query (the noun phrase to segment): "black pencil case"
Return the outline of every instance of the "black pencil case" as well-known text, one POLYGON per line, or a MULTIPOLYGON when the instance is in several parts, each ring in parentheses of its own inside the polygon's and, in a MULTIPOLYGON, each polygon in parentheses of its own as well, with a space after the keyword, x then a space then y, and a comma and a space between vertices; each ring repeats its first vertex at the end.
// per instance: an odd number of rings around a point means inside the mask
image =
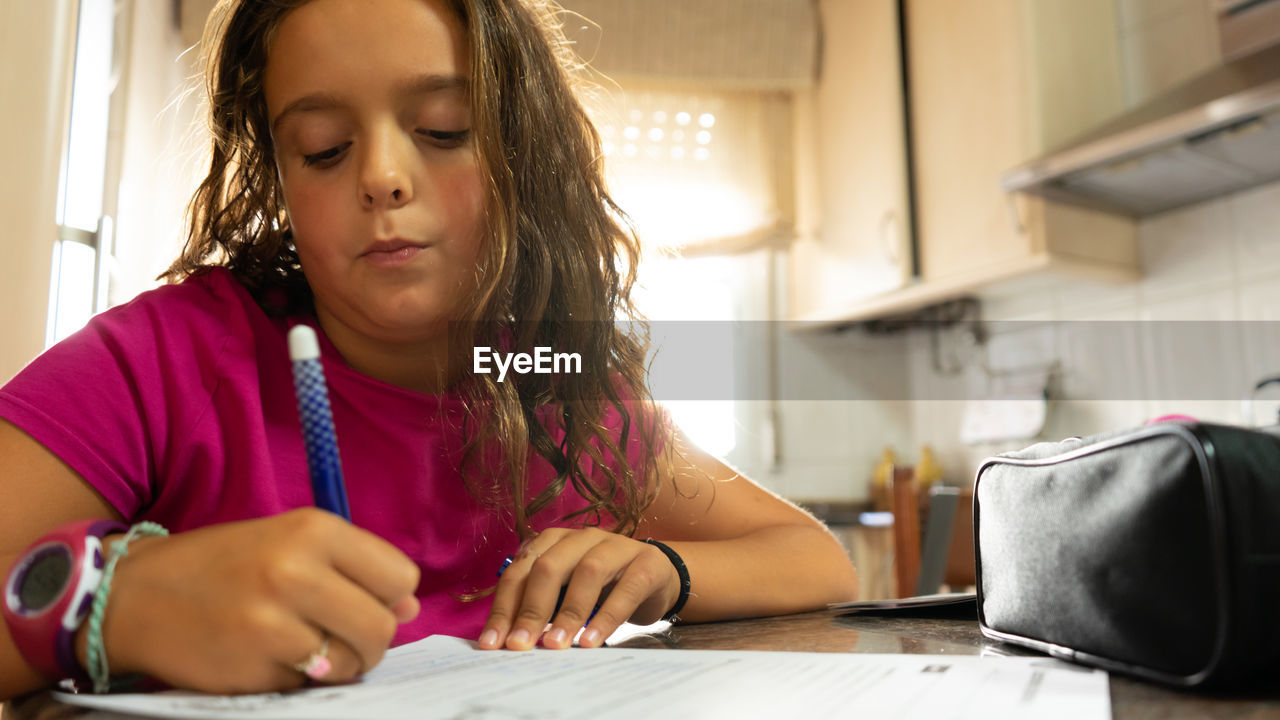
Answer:
POLYGON ((1180 687, 1250 684, 1280 671, 1280 435, 1276 432, 1200 423, 1165 423, 1088 438, 1041 444, 986 460, 977 471, 974 518, 979 623, 984 636, 1040 650, 1068 660, 1180 687))

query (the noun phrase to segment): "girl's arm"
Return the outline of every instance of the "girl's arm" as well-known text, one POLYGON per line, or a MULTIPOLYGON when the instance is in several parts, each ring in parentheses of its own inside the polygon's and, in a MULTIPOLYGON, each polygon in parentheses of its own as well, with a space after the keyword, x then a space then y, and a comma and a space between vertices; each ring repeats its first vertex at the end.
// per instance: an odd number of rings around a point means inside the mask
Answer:
POLYGON ((823 608, 827 603, 854 599, 857 578, 847 554, 827 529, 812 516, 762 488, 696 447, 677 432, 677 451, 673 477, 666 478, 633 539, 596 530, 547 530, 527 544, 500 580, 490 618, 479 641, 482 648, 528 649, 540 640, 548 647, 568 647, 578 628, 587 627, 579 641, 583 646, 597 646, 624 621, 648 623, 658 620, 673 605, 679 593, 679 578, 672 564, 659 549, 639 541, 648 538, 662 541, 682 556, 691 577, 691 596, 678 616, 685 621, 707 621, 787 613, 823 608), (559 612, 554 612, 561 587, 567 587, 559 612), (550 618, 552 625, 543 638, 543 627, 550 618))
MULTIPOLYGON (((417 615, 418 567, 391 544, 324 511, 306 508, 267 518, 212 526, 164 537, 138 540, 117 567, 103 624, 104 642, 112 675, 139 672, 181 688, 220 693, 257 692, 297 687, 307 680, 293 665, 306 659, 327 638, 332 670, 325 680, 345 681, 378 664, 399 624, 417 615)), ((39 443, 9 423, 0 420, 0 506, 8 511, 0 525, 0 572, 5 576, 27 546, 59 525, 83 518, 119 518, 119 514, 81 477, 39 443)), ((19 653, 4 622, 0 622, 0 701, 53 684, 57 679, 40 675, 19 653)), ((80 660, 84 664, 86 641, 83 625, 76 642, 80 660)))
POLYGON ((674 481, 663 484, 657 499, 649 508, 635 537, 659 539, 678 552, 688 568, 692 584, 691 596, 679 615, 682 619, 695 622, 780 614, 817 609, 831 602, 852 600, 856 594, 856 575, 848 554, 830 532, 810 514, 766 490, 679 436, 674 481))
MULTIPOLYGON (((0 508, 5 508, 4 521, 0 523, 0 580, 7 578, 9 571, 27 546, 56 527, 83 518, 121 518, 109 504, 64 463, 41 445, 7 421, 0 420, 0 497, 0 508)), ((0 701, 50 685, 53 680, 43 676, 30 666, 16 648, 6 623, 0 622, 0 701)))

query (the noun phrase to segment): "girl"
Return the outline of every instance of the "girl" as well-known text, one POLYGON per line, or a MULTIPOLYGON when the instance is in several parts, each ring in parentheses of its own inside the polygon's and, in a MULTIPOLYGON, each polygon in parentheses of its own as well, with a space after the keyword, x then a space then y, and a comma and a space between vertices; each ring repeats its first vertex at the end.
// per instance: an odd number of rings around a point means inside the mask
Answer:
POLYGON ((113 529, 102 542, 118 559, 113 578, 87 590, 106 610, 71 636, 61 673, 41 672, 36 657, 61 640, 10 617, 0 641, 0 698, 27 692, 88 667, 94 675, 140 673, 174 686, 219 693, 264 691, 353 678, 377 664, 388 647, 435 633, 474 637, 486 649, 566 648, 583 625, 580 646, 597 647, 623 621, 649 623, 676 612, 688 622, 807 610, 854 596, 854 572, 841 548, 817 521, 689 445, 654 410, 644 385, 644 343, 613 322, 626 313, 639 250, 604 188, 598 139, 574 95, 550 13, 538 0, 227 0, 216 11, 206 40, 214 147, 210 172, 192 201, 189 243, 164 286, 98 317, 86 329, 44 354, 0 391, 0 507, 13 509, 0 526, 0 570, 16 565, 31 542, 74 521, 91 518, 160 523, 172 534, 125 540, 113 529), (354 522, 313 508, 284 337, 298 323, 319 330, 354 522), (494 375, 470 372, 474 347, 513 351, 547 347, 581 355, 582 373, 494 375))

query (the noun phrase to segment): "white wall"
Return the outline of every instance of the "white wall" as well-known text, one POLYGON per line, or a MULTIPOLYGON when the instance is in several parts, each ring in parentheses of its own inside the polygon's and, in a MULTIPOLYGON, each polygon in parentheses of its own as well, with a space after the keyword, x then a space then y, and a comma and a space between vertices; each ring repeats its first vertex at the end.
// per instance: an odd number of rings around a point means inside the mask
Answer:
MULTIPOLYGON (((905 336, 872 336, 860 331, 818 332, 779 322, 772 327, 777 339, 777 402, 755 400, 739 403, 739 443, 728 459, 746 475, 785 497, 808 500, 864 499, 873 462, 887 445, 905 451, 911 444, 910 377, 905 359, 907 352, 905 336)), ((761 374, 769 370, 758 353, 745 359, 740 371, 753 379, 751 398, 763 397, 761 374)), ((757 303, 742 316, 764 318, 767 308, 758 304, 768 292, 767 276, 761 268, 751 280, 757 303)), ((788 317, 787 307, 778 306, 775 317, 788 317)), ((774 277, 787 278, 786 267, 779 267, 774 277)), ((776 294, 786 297, 785 286, 776 294)))
POLYGON ((158 284, 154 279, 176 259, 184 241, 184 208, 207 165, 206 142, 197 121, 203 108, 203 87, 196 78, 198 51, 185 52, 185 38, 174 25, 170 4, 143 0, 134 3, 124 127, 115 130, 123 133, 122 164, 116 225, 116 263, 110 290, 109 304, 117 305, 158 284))
POLYGON ((57 236, 55 217, 59 166, 68 120, 75 24, 74 0, 43 0, 39 2, 0 2, 0 147, 3 169, 0 173, 0 216, 5 219, 0 235, 0 308, 4 308, 3 340, 0 344, 0 382, 8 379, 44 348, 52 255, 57 236))

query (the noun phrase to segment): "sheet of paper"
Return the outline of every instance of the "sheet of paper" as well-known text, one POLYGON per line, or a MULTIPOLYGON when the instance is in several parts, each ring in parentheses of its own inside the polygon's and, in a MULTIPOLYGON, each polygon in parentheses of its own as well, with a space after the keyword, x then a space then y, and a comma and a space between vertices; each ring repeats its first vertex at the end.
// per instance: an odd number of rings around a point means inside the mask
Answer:
POLYGON ((388 719, 584 719, 637 720, 693 718, 778 718, 802 713, 819 717, 974 719, 1100 720, 1111 717, 1107 676, 1104 672, 1072 666, 1049 658, 730 651, 609 648, 590 650, 479 651, 467 641, 437 635, 390 651, 381 665, 357 684, 280 694, 222 697, 177 692, 109 696, 57 695, 61 701, 115 712, 167 718, 339 719, 368 718, 388 719))

